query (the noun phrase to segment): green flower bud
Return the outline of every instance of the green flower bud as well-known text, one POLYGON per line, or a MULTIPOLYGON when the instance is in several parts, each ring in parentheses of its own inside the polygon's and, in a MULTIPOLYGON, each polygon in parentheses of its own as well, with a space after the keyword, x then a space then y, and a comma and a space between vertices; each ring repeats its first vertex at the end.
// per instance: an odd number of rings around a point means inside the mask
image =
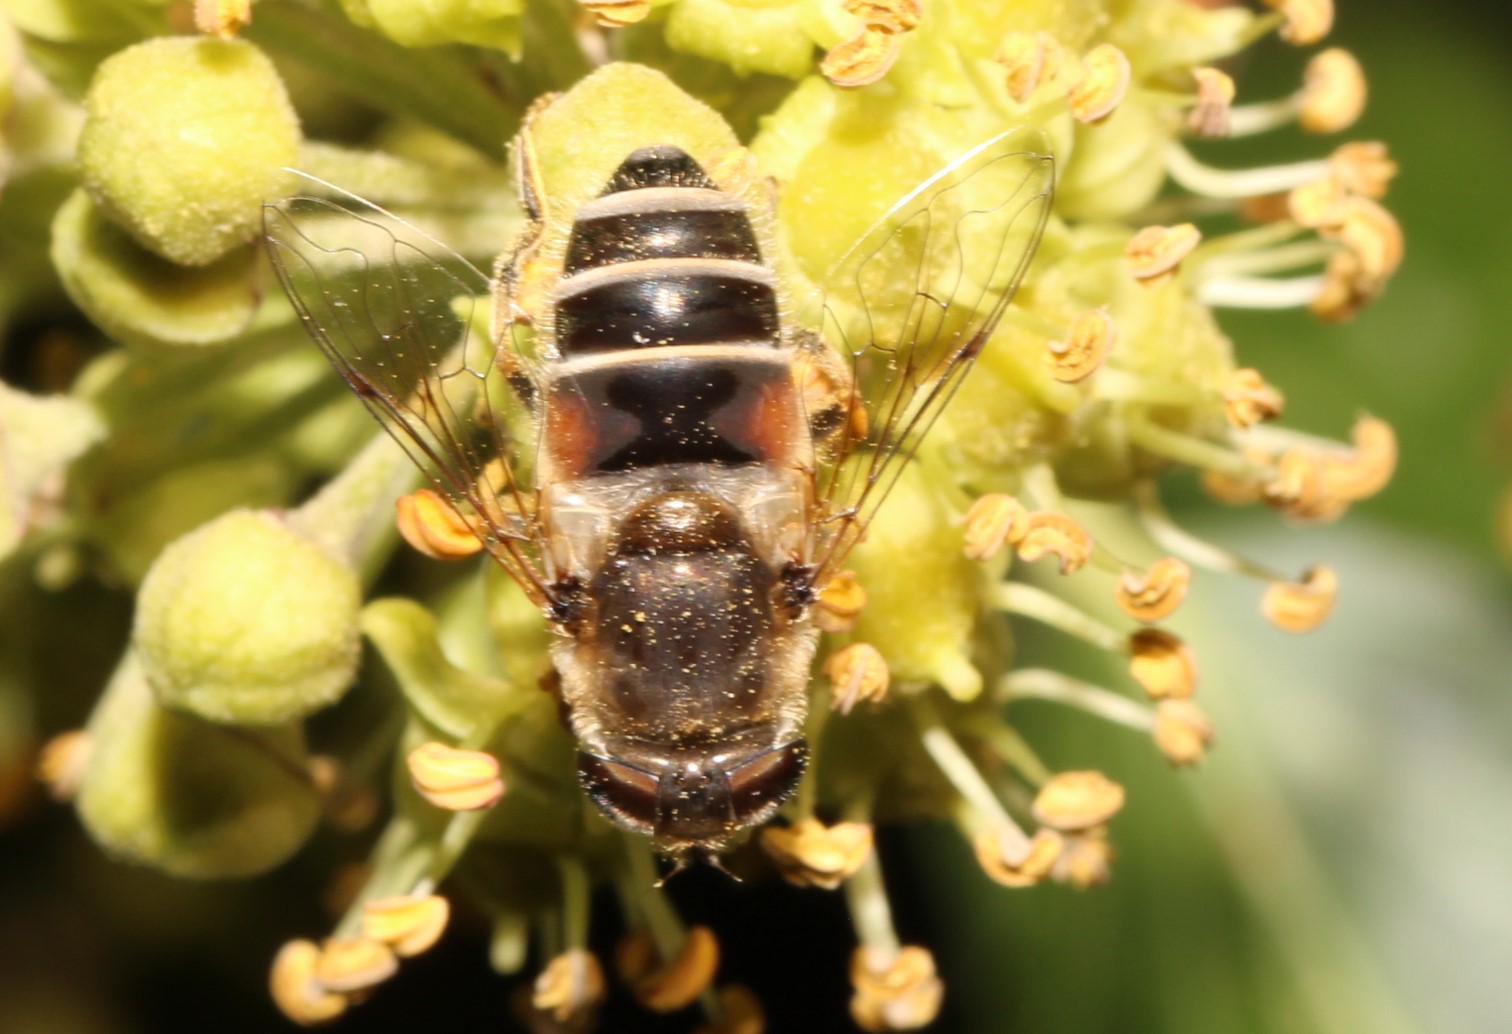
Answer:
POLYGON ((180 265, 203 266, 255 237, 261 224, 261 205, 265 200, 288 192, 290 179, 284 168, 295 163, 300 139, 299 123, 276 71, 262 52, 246 42, 180 38, 153 39, 116 54, 100 66, 85 101, 87 115, 79 143, 78 159, 84 184, 94 199, 147 249, 180 265))
POLYGON ((105 217, 81 188, 61 206, 53 223, 51 258, 68 294, 103 331, 127 344, 205 345, 221 343, 246 331, 258 309, 260 298, 253 274, 258 254, 251 246, 236 249, 212 264, 195 268, 180 267, 140 247, 125 231, 105 217))
POLYGON ((76 806, 89 833, 108 850, 179 876, 198 878, 247 877, 279 864, 303 844, 319 817, 319 800, 306 773, 303 736, 297 724, 259 730, 229 729, 166 709, 156 701, 137 660, 129 655, 97 706, 88 726, 90 754, 76 806))
POLYGON ((0 465, 0 558, 12 552, 46 511, 41 500, 69 463, 104 436, 104 428, 90 405, 65 397, 36 397, 0 384, 0 453, 5 459, 0 465))
POLYGON ((286 722, 333 703, 353 681, 359 657, 358 616, 362 596, 355 572, 271 513, 238 510, 221 517, 169 546, 152 567, 139 593, 134 639, 148 680, 162 703, 212 721, 264 725, 286 722))

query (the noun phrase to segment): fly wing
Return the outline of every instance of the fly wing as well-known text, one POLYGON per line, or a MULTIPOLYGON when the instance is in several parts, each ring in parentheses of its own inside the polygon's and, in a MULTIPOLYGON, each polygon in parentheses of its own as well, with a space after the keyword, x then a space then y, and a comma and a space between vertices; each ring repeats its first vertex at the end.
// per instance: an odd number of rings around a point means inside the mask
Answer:
POLYGON ((506 421, 515 400, 507 384, 500 349, 475 327, 474 310, 491 293, 490 279, 462 257, 406 221, 347 192, 310 178, 322 196, 300 195, 265 207, 264 229, 272 264, 306 328, 361 401, 422 469, 458 513, 468 517, 484 547, 542 606, 552 602, 549 587, 540 570, 543 552, 534 496, 518 473, 519 450, 506 421))
POLYGON ((849 370, 840 429, 816 478, 816 517, 810 555, 815 585, 823 585, 858 541, 897 478, 995 330, 1030 265, 1050 212, 1053 187, 1053 160, 1033 147, 1039 138, 1017 130, 984 142, 908 193, 833 268, 824 281, 820 335, 849 370))

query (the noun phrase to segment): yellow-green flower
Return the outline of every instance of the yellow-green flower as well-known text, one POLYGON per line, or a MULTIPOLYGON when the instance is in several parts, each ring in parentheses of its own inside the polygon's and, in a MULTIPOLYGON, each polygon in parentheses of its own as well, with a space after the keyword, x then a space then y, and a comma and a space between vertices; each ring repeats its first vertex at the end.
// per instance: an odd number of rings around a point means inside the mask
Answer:
MULTIPOLYGON (((1333 520, 1387 484, 1397 452, 1389 425, 1362 415, 1343 444, 1282 427, 1283 394, 1224 332, 1224 309, 1308 308, 1325 320, 1346 319, 1385 288, 1402 259, 1402 233, 1382 201, 1396 169, 1383 144, 1350 141, 1306 161, 1242 168, 1225 159, 1224 140, 1280 130, 1339 133, 1360 114, 1366 84, 1357 62, 1338 48, 1317 52, 1291 96, 1248 98, 1234 58, 1268 33, 1307 47, 1325 37, 1333 12, 1323 1, 1208 8, 1181 0, 843 0, 582 0, 580 7, 513 0, 345 0, 340 6, 196 4, 203 37, 177 36, 183 12, 145 3, 92 24, 80 13, 117 4, 23 4, 17 49, 0 45, 0 107, 20 132, 1 149, 8 189, 46 199, 51 274, 109 342, 49 398, 2 390, 0 448, 25 462, 0 466, 0 547, 30 554, 50 586, 93 576, 138 589, 135 634, 85 733, 58 748, 56 790, 75 793, 88 830, 111 852, 194 878, 243 875, 277 864, 311 835, 320 809, 340 829, 354 796, 387 790, 386 826, 366 856, 349 835, 344 849, 369 875, 332 930, 292 930, 271 971, 274 1000, 297 1023, 332 1020, 442 936, 456 892, 494 924, 493 965, 512 974, 538 962, 527 1009, 540 1029, 582 1029, 602 1007, 611 970, 653 1011, 701 1007, 708 1031, 762 1030, 756 998, 720 973, 721 946, 741 931, 686 926, 661 888, 652 847, 586 809, 551 684, 550 634, 526 595, 476 550, 468 524, 415 489, 419 474, 365 419, 309 343, 257 247, 262 205, 289 191, 293 168, 381 205, 488 269, 523 225, 504 144, 529 113, 549 227, 559 230, 634 146, 674 141, 740 187, 773 243, 789 297, 805 298, 853 242, 921 181, 996 135, 1015 129, 1055 161, 1054 206, 1016 301, 821 605, 805 783, 774 826, 733 851, 729 866, 843 894, 855 922, 851 1014, 866 1031, 918 1029, 934 1019, 951 979, 925 946, 903 944, 891 918, 873 827, 923 817, 951 824, 995 884, 1093 886, 1108 879, 1125 792, 1111 773, 1051 770, 1017 729, 1017 703, 1038 698, 1134 730, 1174 765, 1197 765, 1216 737, 1202 709, 1197 644, 1156 626, 1202 594, 1194 570, 1254 580, 1257 615, 1290 632, 1318 627, 1341 589, 1330 568, 1278 572, 1178 527, 1160 503, 1169 473, 1193 470, 1221 503, 1266 503, 1294 521, 1333 520), (1007 615, 1076 638, 1129 674, 1110 686, 1018 662, 1007 615), (601 886, 616 890, 629 934, 610 966, 591 953, 590 909, 601 886), (358 677, 359 635, 372 645, 357 693, 311 725, 321 757, 306 755, 304 720, 339 701, 358 677), (433 558, 464 558, 451 576, 412 556, 390 563, 402 533, 433 558), (362 111, 320 74, 322 51, 362 111)), ((878 312, 916 284, 875 284, 878 312)), ((484 301, 458 326, 489 327, 484 301)))

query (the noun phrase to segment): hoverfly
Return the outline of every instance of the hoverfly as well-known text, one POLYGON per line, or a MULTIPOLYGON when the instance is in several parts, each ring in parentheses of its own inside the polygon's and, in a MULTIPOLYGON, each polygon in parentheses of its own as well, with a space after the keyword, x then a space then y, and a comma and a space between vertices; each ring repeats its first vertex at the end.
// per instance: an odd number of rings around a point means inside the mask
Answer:
POLYGON ((1049 214, 1053 162, 1010 132, 985 141, 913 189, 829 269, 810 304, 791 305, 751 210, 681 147, 653 140, 627 154, 597 194, 577 204, 550 283, 528 300, 546 201, 535 186, 528 122, 516 144, 521 199, 531 224, 492 280, 442 244, 384 210, 318 181, 312 194, 269 206, 265 227, 275 268, 308 330, 360 399, 476 530, 483 547, 525 589, 557 634, 552 651, 586 793, 609 818, 675 855, 719 853, 738 833, 771 818, 805 771, 807 690, 818 634, 809 612, 993 332, 1024 275, 1049 214), (493 334, 472 331, 471 301, 493 296, 493 334))

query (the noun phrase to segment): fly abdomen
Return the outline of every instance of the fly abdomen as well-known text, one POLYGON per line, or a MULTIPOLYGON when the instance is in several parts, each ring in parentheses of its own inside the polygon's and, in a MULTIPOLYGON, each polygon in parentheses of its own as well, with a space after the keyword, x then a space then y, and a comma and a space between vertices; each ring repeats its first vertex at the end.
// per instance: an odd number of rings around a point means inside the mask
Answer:
POLYGON ((765 266, 747 262, 678 258, 662 258, 595 268, 561 281, 555 299, 558 348, 565 358, 588 353, 673 345, 701 345, 756 341, 776 344, 780 327, 773 273, 765 266))
POLYGON ((774 272, 763 263, 754 230, 741 199, 720 190, 685 151, 665 145, 632 152, 615 172, 602 195, 579 209, 570 235, 563 272, 554 297, 556 342, 562 357, 650 347, 765 342, 776 346, 780 339, 779 311, 774 272))
POLYGON ((792 457, 802 413, 787 357, 771 349, 746 345, 715 349, 658 349, 623 360, 608 358, 561 363, 549 387, 546 435, 557 475, 566 479, 674 464, 713 463, 728 465, 759 462, 783 467, 792 457))

